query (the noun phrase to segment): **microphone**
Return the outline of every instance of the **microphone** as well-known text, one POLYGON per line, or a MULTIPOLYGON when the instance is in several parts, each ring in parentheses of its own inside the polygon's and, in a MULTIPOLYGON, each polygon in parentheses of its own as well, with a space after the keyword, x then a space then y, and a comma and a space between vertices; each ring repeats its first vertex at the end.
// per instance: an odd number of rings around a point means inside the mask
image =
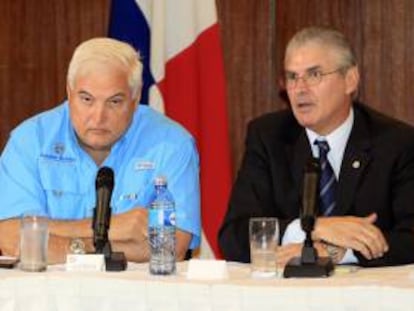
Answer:
POLYGON ((103 254, 105 259, 105 266, 107 271, 122 271, 126 269, 127 265, 127 261, 124 252, 112 252, 111 245, 108 236, 108 232, 110 227, 111 211, 110 203, 114 186, 114 173, 112 169, 108 167, 103 167, 99 169, 96 179, 96 207, 94 208, 94 212, 92 224, 93 234, 93 242, 96 254, 103 254))
POLYGON ((305 169, 303 193, 302 203, 303 205, 301 217, 301 226, 303 230, 307 233, 313 231, 315 222, 315 218, 317 214, 318 197, 319 193, 318 188, 319 184, 320 172, 320 168, 319 163, 316 159, 312 158, 307 163, 305 169))
POLYGON ((96 206, 94 210, 94 214, 92 226, 94 234, 93 242, 95 247, 96 253, 103 253, 103 249, 105 246, 105 244, 108 240, 108 231, 110 226, 111 210, 110 204, 112 193, 114 186, 114 174, 112 169, 108 167, 103 167, 99 169, 96 179, 96 206))
POLYGON ((318 159, 310 158, 306 164, 305 168, 303 190, 301 215, 300 219, 301 227, 305 233, 306 237, 302 248, 301 257, 295 257, 291 259, 285 267, 283 274, 284 278, 293 277, 326 277, 331 275, 333 270, 333 265, 332 260, 328 257, 319 257, 313 243, 311 235, 315 225, 315 219, 318 213, 319 191, 320 167, 318 159))
POLYGON ((319 201, 319 191, 320 167, 318 159, 310 158, 306 164, 305 169, 302 201, 301 222, 301 229, 305 232, 306 236, 302 250, 302 254, 301 259, 302 263, 315 263, 318 257, 316 249, 313 247, 313 243, 311 235, 314 228, 316 215, 317 205, 319 201))

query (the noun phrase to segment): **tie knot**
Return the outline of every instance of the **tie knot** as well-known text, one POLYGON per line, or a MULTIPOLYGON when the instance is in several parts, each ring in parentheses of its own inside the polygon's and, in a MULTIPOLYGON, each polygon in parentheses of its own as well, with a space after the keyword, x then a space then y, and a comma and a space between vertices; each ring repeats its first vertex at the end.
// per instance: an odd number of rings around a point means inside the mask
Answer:
POLYGON ((328 142, 325 140, 315 140, 314 144, 318 146, 319 148, 320 153, 325 155, 329 152, 330 148, 328 142))

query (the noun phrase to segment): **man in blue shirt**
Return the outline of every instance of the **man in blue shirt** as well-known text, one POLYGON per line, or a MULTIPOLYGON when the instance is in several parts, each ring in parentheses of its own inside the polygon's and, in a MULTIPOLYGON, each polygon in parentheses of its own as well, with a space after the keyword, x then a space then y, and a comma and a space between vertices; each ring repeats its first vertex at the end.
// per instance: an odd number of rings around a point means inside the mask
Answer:
POLYGON ((115 172, 115 185, 111 201, 112 217, 109 235, 114 250, 125 252, 128 260, 141 262, 149 259, 147 236, 147 208, 153 189, 153 181, 156 176, 163 175, 168 179, 168 186, 176 201, 177 245, 177 259, 183 259, 188 249, 196 248, 200 243, 199 160, 194 140, 188 132, 175 122, 146 106, 138 105, 142 83, 142 64, 135 50, 127 44, 109 38, 95 38, 82 43, 75 51, 69 66, 67 78, 67 89, 68 101, 53 109, 30 118, 14 129, 0 159, 0 195, 2 202, 0 209, 0 247, 4 254, 18 255, 19 221, 18 217, 28 211, 36 211, 47 214, 50 220, 49 262, 63 262, 70 243, 75 239, 83 241, 87 251, 93 251, 92 240, 91 218, 95 202, 95 179, 100 166, 110 166, 115 172))

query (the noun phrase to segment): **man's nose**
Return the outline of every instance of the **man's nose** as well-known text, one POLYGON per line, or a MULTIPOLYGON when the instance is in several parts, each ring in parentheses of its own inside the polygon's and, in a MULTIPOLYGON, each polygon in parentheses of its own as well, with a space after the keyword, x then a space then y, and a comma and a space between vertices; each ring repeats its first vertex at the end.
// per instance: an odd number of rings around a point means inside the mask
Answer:
POLYGON ((104 105, 102 104, 97 104, 99 105, 95 105, 93 112, 93 120, 95 124, 99 124, 103 122, 105 120, 106 116, 106 109, 104 105))

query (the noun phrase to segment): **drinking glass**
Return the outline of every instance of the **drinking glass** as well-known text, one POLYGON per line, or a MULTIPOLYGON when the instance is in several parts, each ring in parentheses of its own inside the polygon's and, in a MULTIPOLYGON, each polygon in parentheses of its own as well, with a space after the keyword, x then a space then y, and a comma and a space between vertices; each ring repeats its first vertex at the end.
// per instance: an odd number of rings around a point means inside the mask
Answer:
POLYGON ((32 213, 24 214, 21 219, 20 234, 20 262, 19 266, 21 270, 37 272, 44 271, 47 269, 48 239, 49 234, 48 229, 48 219, 43 215, 32 213))
POLYGON ((277 275, 276 256, 276 251, 278 246, 279 236, 279 224, 277 218, 269 217, 264 217, 260 218, 251 218, 249 224, 250 253, 251 257, 251 261, 252 277, 272 277, 277 275))

